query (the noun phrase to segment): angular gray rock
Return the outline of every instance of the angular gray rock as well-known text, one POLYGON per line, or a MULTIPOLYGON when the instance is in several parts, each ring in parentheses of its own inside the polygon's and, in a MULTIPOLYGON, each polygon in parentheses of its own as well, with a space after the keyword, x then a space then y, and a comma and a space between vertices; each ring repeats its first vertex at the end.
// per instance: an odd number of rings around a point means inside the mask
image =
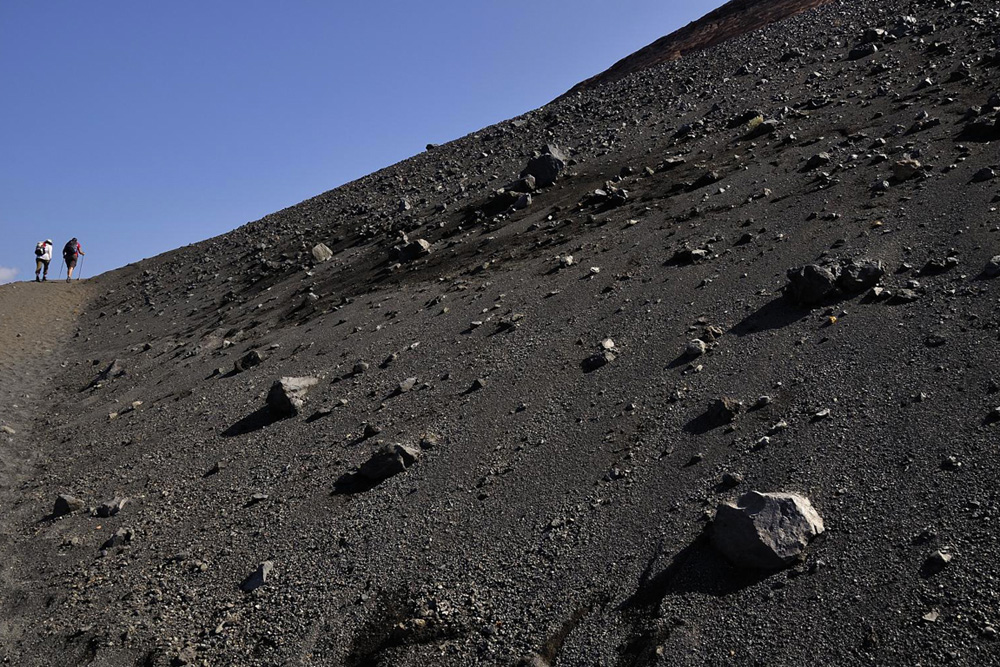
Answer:
POLYGON ((858 60, 873 55, 879 51, 878 46, 873 42, 869 42, 858 46, 851 50, 848 56, 850 60, 858 60))
POLYGON ((318 243, 311 249, 311 253, 315 260, 320 263, 327 261, 333 257, 333 253, 329 247, 322 243, 318 243))
POLYGON ((531 193, 535 191, 537 184, 535 177, 530 175, 530 174, 511 183, 505 188, 506 190, 518 193, 531 193))
POLYGON ((752 569, 773 570, 783 568, 799 560, 811 540, 825 531, 823 521, 807 497, 792 493, 762 493, 751 491, 740 497, 737 504, 725 503, 719 505, 711 530, 712 544, 735 565, 752 569))
POLYGON ((780 128, 780 123, 776 120, 765 120, 759 123, 740 138, 743 141, 750 141, 773 134, 780 128))
POLYGON ((311 377, 283 377, 273 383, 266 398, 266 402, 270 409, 279 415, 286 416, 296 416, 302 408, 308 390, 319 382, 319 378, 311 377))
POLYGON ((273 561, 264 561, 259 565, 257 569, 244 580, 240 585, 241 590, 248 593, 253 591, 267 583, 274 566, 273 561))
POLYGON ((744 405, 741 401, 728 397, 722 397, 712 402, 707 412, 707 419, 714 425, 720 425, 730 423, 743 411, 744 405))
POLYGON ((116 546, 122 546, 132 541, 134 536, 134 532, 131 528, 123 527, 116 530, 116 532, 107 540, 102 544, 101 549, 106 550, 113 548, 116 546))
POLYGON ((898 182, 903 182, 912 179, 921 173, 922 164, 917 160, 910 158, 898 161, 892 166, 893 178, 898 182))
POLYGON ((984 277, 989 278, 995 278, 1000 276, 1000 255, 995 255, 986 264, 982 272, 984 277))
POLYGON ((104 501, 94 510, 96 515, 103 518, 106 518, 117 515, 123 508, 127 501, 127 498, 120 497, 116 497, 111 500, 104 501))
POLYGON ((794 268, 788 270, 787 275, 789 283, 786 287, 786 293, 795 301, 804 305, 811 305, 819 302, 833 293, 837 287, 837 276, 827 268, 812 264, 794 268))
POLYGON ((414 463, 420 457, 420 450, 406 445, 388 444, 375 452, 359 469, 358 475, 372 482, 379 482, 404 471, 414 463))
POLYGON ((85 506, 84 501, 67 494, 59 494, 54 502, 53 515, 60 516, 82 510, 85 506))
POLYGON ((266 359, 266 355, 258 350, 251 350, 234 362, 234 370, 237 372, 242 372, 256 366, 260 365, 266 359))
POLYGON ((685 350, 685 355, 691 357, 699 357, 707 351, 707 345, 702 339, 692 339, 687 344, 685 350))
POLYGON ((430 254, 432 250, 429 242, 423 239, 418 239, 404 245, 399 251, 399 258, 401 261, 408 262, 430 254))
POLYGON ((565 168, 567 159, 560 149, 553 145, 546 145, 542 151, 541 155, 531 158, 520 175, 522 179, 530 176, 535 179, 535 186, 542 188, 547 187, 555 183, 561 171, 565 168))
POLYGON ((833 160, 829 153, 821 152, 810 157, 805 166, 806 168, 811 170, 830 163, 833 160))
POLYGON ((883 276, 885 272, 881 262, 862 259, 855 259, 841 266, 840 274, 837 279, 837 285, 846 292, 856 294, 875 286, 883 276))

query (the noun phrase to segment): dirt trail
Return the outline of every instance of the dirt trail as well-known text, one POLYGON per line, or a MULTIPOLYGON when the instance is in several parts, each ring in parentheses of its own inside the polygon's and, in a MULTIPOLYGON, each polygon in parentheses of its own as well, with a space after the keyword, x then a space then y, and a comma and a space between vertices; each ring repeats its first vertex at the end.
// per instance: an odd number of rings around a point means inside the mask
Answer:
POLYGON ((45 460, 35 436, 39 429, 34 426, 44 412, 45 396, 50 392, 65 357, 64 350, 72 339, 76 322, 94 291, 93 283, 77 281, 70 284, 59 282, 42 283, 24 282, 0 286, 0 504, 9 509, 0 518, 0 645, 8 646, 8 640, 19 633, 16 621, 20 606, 33 599, 31 584, 12 575, 17 567, 16 545, 26 537, 16 529, 24 489, 35 477, 34 473, 45 460))
POLYGON ((43 283, 25 282, 0 286, 0 402, 2 423, 16 429, 24 416, 24 410, 17 407, 18 399, 50 378, 53 370, 58 366, 52 354, 69 340, 76 320, 92 292, 91 284, 77 281, 72 283, 56 282, 43 283))

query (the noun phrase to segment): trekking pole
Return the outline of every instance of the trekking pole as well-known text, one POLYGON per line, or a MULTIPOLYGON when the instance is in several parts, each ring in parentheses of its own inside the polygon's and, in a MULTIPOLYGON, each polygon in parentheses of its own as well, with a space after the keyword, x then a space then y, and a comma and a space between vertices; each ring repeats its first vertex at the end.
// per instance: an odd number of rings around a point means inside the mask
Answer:
POLYGON ((59 278, 61 279, 63 276, 63 270, 65 263, 63 259, 61 259, 60 264, 60 271, 59 278))
POLYGON ((82 255, 80 258, 80 270, 77 278, 78 282, 82 277, 82 270, 84 258, 82 255))

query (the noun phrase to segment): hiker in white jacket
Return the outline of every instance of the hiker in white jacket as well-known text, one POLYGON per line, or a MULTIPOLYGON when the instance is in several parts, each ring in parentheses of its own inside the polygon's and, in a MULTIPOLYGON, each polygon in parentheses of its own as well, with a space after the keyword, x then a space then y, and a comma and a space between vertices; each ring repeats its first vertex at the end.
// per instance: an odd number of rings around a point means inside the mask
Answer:
POLYGON ((49 239, 36 245, 35 253, 36 257, 36 265, 35 282, 47 281, 47 276, 50 262, 52 258, 53 244, 53 240, 49 239))

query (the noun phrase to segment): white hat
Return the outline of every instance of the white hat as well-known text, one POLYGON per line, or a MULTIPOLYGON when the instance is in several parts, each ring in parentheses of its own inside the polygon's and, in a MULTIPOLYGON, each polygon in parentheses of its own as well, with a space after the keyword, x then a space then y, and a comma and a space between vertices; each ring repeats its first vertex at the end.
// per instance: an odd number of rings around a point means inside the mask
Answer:
POLYGON ((47 239, 44 243, 51 244, 54 242, 51 239, 47 239))

